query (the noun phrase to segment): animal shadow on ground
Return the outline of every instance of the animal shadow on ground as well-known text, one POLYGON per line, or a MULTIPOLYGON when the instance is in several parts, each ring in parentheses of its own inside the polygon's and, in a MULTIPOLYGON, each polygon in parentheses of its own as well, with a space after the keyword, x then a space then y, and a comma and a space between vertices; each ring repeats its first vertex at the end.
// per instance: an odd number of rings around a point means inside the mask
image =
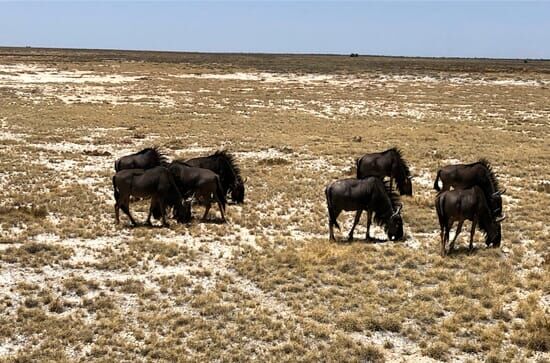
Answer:
POLYGON ((208 217, 205 219, 199 219, 199 221, 203 223, 216 224, 223 224, 225 223, 223 219, 220 217, 208 217))
POLYGON ((369 244, 373 244, 391 242, 397 242, 395 241, 391 241, 388 239, 379 239, 375 237, 369 237, 368 239, 360 238, 354 238, 350 240, 346 238, 342 239, 336 241, 337 244, 348 244, 354 242, 363 242, 369 244))
POLYGON ((456 246, 452 249, 454 250, 449 250, 447 256, 451 256, 472 255, 477 254, 478 250, 481 250, 482 248, 474 246, 471 250, 466 246, 456 246))
POLYGON ((121 223, 120 227, 125 228, 135 229, 136 228, 165 228, 169 227, 168 228, 172 225, 170 223, 166 226, 165 226, 161 224, 156 224, 153 222, 152 224, 148 224, 145 222, 137 222, 137 225, 134 225, 130 223, 122 224, 121 223))

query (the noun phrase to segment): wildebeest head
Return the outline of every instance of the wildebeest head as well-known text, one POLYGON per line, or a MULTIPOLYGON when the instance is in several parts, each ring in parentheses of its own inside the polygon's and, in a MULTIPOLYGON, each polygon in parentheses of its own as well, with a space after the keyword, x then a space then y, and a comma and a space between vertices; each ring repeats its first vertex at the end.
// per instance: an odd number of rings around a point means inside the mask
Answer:
POLYGON ((500 247, 501 241, 501 222, 506 218, 505 216, 501 216, 496 219, 493 223, 492 229, 488 231, 486 238, 486 244, 488 247, 491 245, 494 247, 500 247))
POLYGON ((494 216, 500 216, 502 213, 502 198, 501 196, 505 193, 506 189, 505 189, 501 191, 498 191, 492 194, 489 201, 490 207, 492 211, 494 216))
POLYGON ((231 189, 231 198, 235 203, 239 204, 244 203, 245 188, 244 185, 245 181, 240 180, 235 183, 235 184, 231 189))
POLYGON ((397 241, 402 239, 404 234, 403 227, 403 221, 400 213, 403 206, 399 206, 395 212, 391 216, 388 223, 387 227, 387 231, 388 239, 391 240, 397 241))
POLYGON ((403 183, 403 195, 412 195, 413 191, 412 190, 412 176, 407 176, 409 177, 405 177, 403 183))
POLYGON ((182 204, 177 207, 175 211, 175 216, 179 224, 180 223, 186 223, 190 222, 191 218, 191 201, 189 200, 182 200, 182 204))

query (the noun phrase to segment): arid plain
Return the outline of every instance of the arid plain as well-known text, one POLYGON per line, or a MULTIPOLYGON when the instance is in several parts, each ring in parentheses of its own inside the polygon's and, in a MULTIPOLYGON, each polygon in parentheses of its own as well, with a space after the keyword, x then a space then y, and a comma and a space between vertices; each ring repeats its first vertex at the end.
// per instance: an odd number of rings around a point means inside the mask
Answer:
MULTIPOLYGON (((550 61, 446 60, 339 56, 245 55, 22 49, 0 48, 0 361, 340 361, 550 361, 550 266, 548 212, 550 201, 550 61), (188 226, 172 222, 169 228, 130 228, 127 218, 115 226, 111 180, 115 158, 158 144, 170 158, 188 158, 226 149, 235 155, 247 181, 244 206, 227 206, 228 224, 200 222, 202 207, 194 207, 194 220, 188 226), (402 242, 365 243, 365 215, 351 244, 342 241, 353 220, 351 213, 341 215, 340 243, 329 243, 324 186, 334 179, 354 176, 354 160, 365 153, 385 150, 394 146, 400 147, 412 170, 414 196, 402 198, 406 237, 402 242), (459 249, 446 258, 439 257, 439 228, 435 212, 433 183, 438 167, 451 163, 475 161, 481 157, 489 158, 506 193, 504 199, 503 243, 500 249, 486 248, 478 231, 473 254, 467 253, 468 222, 457 244, 459 249)), ((133 203, 131 207, 140 220, 145 220, 148 202, 133 203)))

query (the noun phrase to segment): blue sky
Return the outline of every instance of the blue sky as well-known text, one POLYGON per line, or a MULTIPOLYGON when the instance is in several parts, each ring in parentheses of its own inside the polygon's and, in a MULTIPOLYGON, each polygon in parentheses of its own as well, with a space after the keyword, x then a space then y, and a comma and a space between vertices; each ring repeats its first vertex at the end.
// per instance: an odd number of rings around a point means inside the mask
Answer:
POLYGON ((216 2, 133 2, 129 1, 109 2, 0 2, 0 46, 25 46, 223 52, 317 53, 350 53, 410 56, 485 57, 506 58, 550 58, 550 2, 505 1, 465 2, 432 1, 323 2, 305 1, 297 2, 275 1, 241 2, 234 1, 216 2))

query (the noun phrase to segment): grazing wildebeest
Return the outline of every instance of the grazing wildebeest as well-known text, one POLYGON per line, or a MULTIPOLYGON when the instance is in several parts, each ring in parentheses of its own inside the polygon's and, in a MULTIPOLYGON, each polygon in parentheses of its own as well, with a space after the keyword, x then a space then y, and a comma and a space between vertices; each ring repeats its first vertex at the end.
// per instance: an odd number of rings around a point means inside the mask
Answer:
POLYGON ((212 171, 208 169, 193 167, 181 161, 174 161, 168 166, 182 195, 186 198, 192 196, 199 201, 200 204, 205 205, 206 208, 202 219, 205 220, 211 207, 211 202, 216 201, 220 210, 222 221, 225 222, 225 214, 226 198, 218 175, 212 171))
POLYGON ((119 171, 125 169, 149 169, 158 166, 168 166, 168 158, 162 153, 160 151, 158 147, 153 147, 144 149, 136 153, 130 155, 124 156, 115 161, 115 171, 119 171))
POLYGON ((224 195, 227 195, 228 191, 231 191, 231 199, 238 204, 244 202, 245 189, 243 180, 240 174, 240 169, 236 163, 234 156, 224 150, 220 151, 217 151, 212 155, 204 157, 199 157, 186 160, 185 163, 191 166, 208 169, 219 175, 223 189, 224 195))
POLYGON ((151 225, 151 214, 154 214, 155 218, 162 219, 163 225, 167 225, 166 216, 166 211, 167 207, 172 207, 175 215, 178 222, 184 223, 190 220, 190 204, 186 204, 183 200, 181 194, 178 189, 173 176, 167 168, 159 166, 151 169, 125 169, 118 172, 113 176, 112 180, 114 189, 115 207, 115 215, 116 223, 119 224, 119 209, 122 209, 128 216, 133 226, 137 225, 129 210, 130 201, 130 197, 145 198, 151 198, 151 203, 146 223, 151 225))
POLYGON ((396 193, 392 192, 388 184, 383 182, 379 177, 371 177, 364 179, 344 179, 335 181, 326 186, 325 193, 328 205, 330 240, 335 240, 333 230, 333 225, 340 229, 337 219, 341 211, 357 211, 353 226, 350 231, 348 236, 348 240, 352 240, 354 230, 359 221, 363 210, 367 210, 367 225, 366 240, 370 238, 369 234, 372 217, 374 212, 374 221, 379 225, 383 226, 388 236, 388 240, 400 240, 403 236, 403 224, 400 212, 402 207, 399 203, 399 197, 396 193))
POLYGON ((477 185, 482 188, 488 201, 493 215, 498 216, 502 214, 502 199, 501 195, 505 193, 505 190, 499 190, 499 184, 490 164, 485 158, 470 164, 462 164, 448 165, 443 167, 438 170, 434 184, 435 191, 444 191, 448 190, 452 187, 455 189, 466 189, 477 185), (442 188, 439 187, 439 179, 442 183, 442 188))
POLYGON ((367 154, 356 160, 357 172, 357 178, 362 179, 371 176, 375 176, 383 179, 387 175, 390 179, 390 189, 394 178, 401 195, 412 195, 412 186, 411 177, 408 165, 404 159, 400 150, 394 147, 383 152, 367 154))
POLYGON ((449 240, 450 230, 454 222, 458 221, 456 233, 449 247, 449 251, 453 250, 455 241, 460 233, 464 221, 468 220, 472 221, 472 225, 470 235, 469 249, 472 250, 476 225, 486 234, 486 245, 496 247, 500 246, 501 240, 501 227, 500 223, 505 217, 496 217, 490 209, 484 192, 479 186, 475 186, 467 189, 457 189, 439 192, 435 201, 435 205, 441 230, 441 254, 443 257, 446 253, 445 245, 449 240))
MULTIPOLYGON (((179 212, 180 216, 178 222, 183 223, 190 222, 192 217, 191 212, 191 201, 189 200, 182 199, 183 209, 179 212)), ((162 218, 162 207, 161 203, 157 200, 153 201, 151 206, 150 210, 154 218, 158 220, 162 218)), ((178 218, 177 214, 174 208, 172 208, 173 215, 177 220, 178 218)))

